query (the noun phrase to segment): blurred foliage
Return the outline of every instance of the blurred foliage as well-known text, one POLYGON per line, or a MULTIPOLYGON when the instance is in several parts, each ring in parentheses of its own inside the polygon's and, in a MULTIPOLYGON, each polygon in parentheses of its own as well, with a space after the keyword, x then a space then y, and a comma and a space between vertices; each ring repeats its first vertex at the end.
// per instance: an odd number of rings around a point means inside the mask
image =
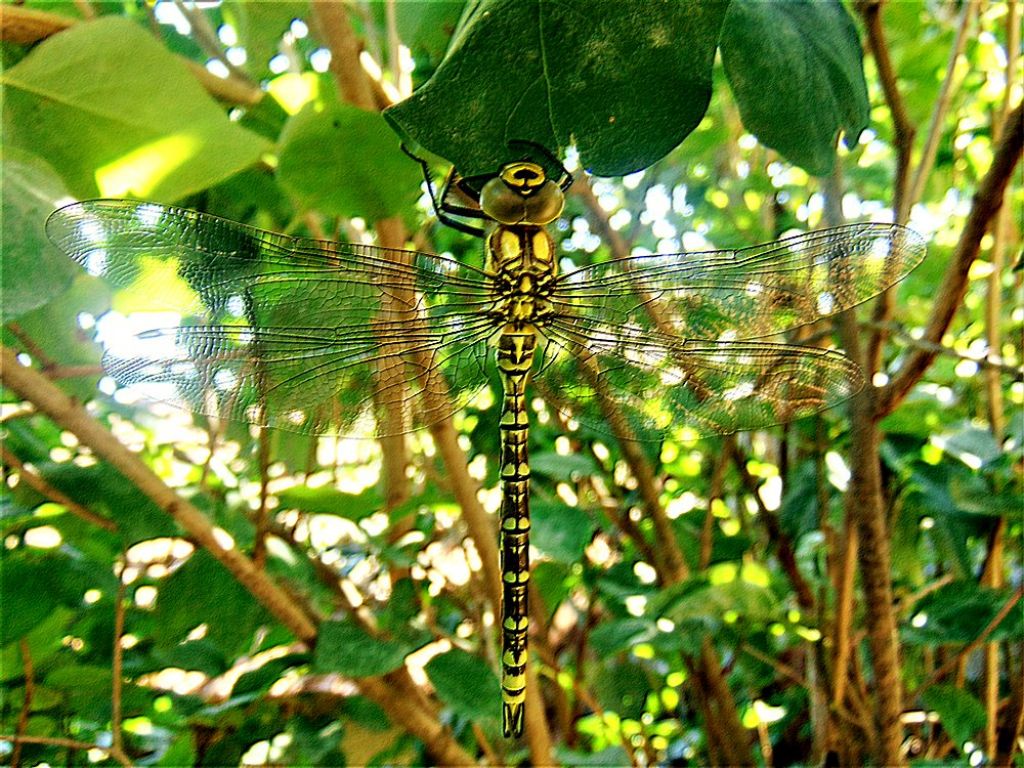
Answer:
MULTIPOLYGON (((407 666, 463 748, 514 763, 525 754, 498 737, 497 632, 444 463, 429 435, 414 434, 407 498, 385 505, 378 445, 273 433, 264 440, 243 425, 210 424, 121 399, 99 368, 98 321, 111 305, 137 312, 144 298, 79 275, 42 238, 44 214, 64 197, 131 196, 186 205, 264 228, 308 236, 363 239, 376 219, 397 215, 434 251, 480 265, 480 242, 434 224, 422 202, 419 175, 380 116, 344 105, 325 64, 328 42, 307 2, 185 4, 189 19, 171 2, 28 0, 27 7, 80 21, 34 46, 3 43, 3 342, 28 353, 242 549, 254 548, 254 518, 264 480, 274 508, 265 569, 300 603, 324 618, 316 648, 303 647, 234 579, 119 473, 5 391, 4 444, 26 469, 9 464, 2 513, 2 731, 110 746, 115 603, 124 592, 122 709, 125 752, 138 765, 357 765, 430 763, 422 745, 350 682, 407 666), (221 103, 205 92, 185 62, 203 64, 264 95, 255 105, 221 103), (73 513, 71 502, 116 524, 108 531, 73 513)), ((821 173, 829 171, 838 130, 843 213, 850 219, 886 218, 894 185, 893 129, 873 59, 861 63, 862 24, 838 3, 732 1, 732 7, 665 5, 658 31, 632 5, 482 1, 397 3, 394 29, 385 2, 352 3, 352 23, 391 100, 438 76, 387 117, 424 147, 472 171, 491 167, 511 137, 577 148, 580 165, 607 173, 644 170, 620 180, 593 180, 600 205, 632 246, 666 252, 744 245, 824 223, 821 173)), ((710 639, 760 764, 808 764, 818 657, 831 654, 843 495, 849 481, 850 420, 844 410, 736 439, 693 439, 684 431, 642 449, 663 482, 660 497, 691 576, 671 586, 660 585, 643 543, 657 540, 622 448, 605 435, 565 422, 534 392, 533 495, 538 667, 559 760, 569 765, 704 764, 712 746, 688 663, 710 639), (809 588, 813 606, 800 605, 792 569, 809 588)), ((881 423, 881 446, 905 687, 927 760, 972 761, 987 723, 981 662, 968 654, 958 675, 935 681, 931 675, 981 636, 1001 644, 997 698, 1012 703, 1024 632, 1020 608, 1001 614, 1020 586, 1022 386, 1019 376, 1000 374, 1006 431, 992 435, 983 367, 989 250, 977 264, 942 354, 904 403, 881 423), (1003 532, 999 587, 980 581, 998 526, 1003 532)), ((990 2, 969 39, 934 164, 910 220, 930 241, 928 260, 895 290, 897 332, 884 344, 883 371, 900 364, 930 318, 934 294, 993 150, 992 117, 1003 108, 1007 6, 990 2)), ((926 132, 957 23, 954 5, 908 0, 884 6, 885 31, 910 121, 926 132)), ((496 510, 497 398, 472 403, 454 422, 484 505, 496 510)), ((577 196, 552 228, 567 264, 610 258, 577 196)), ((1001 360, 1010 368, 1021 365, 1020 271, 999 273, 1001 360)), ((25 743, 21 763, 113 764, 108 754, 25 743)), ((1019 223, 1024 197, 1018 175, 1008 201, 1019 223)), ((854 604, 853 632, 862 643, 863 605, 854 604)), ((1020 253, 1019 232, 1012 230, 1007 254, 1020 253)))

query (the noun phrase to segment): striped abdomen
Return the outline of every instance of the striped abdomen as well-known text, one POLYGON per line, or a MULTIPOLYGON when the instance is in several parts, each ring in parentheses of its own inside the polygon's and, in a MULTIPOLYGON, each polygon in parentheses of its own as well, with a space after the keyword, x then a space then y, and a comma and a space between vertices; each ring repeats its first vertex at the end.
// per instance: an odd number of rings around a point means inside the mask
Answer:
POLYGON ((536 339, 532 327, 516 330, 510 326, 500 335, 496 357, 504 392, 500 425, 501 437, 500 475, 503 493, 500 523, 500 545, 503 588, 502 611, 502 677, 503 729, 505 737, 522 735, 524 719, 527 653, 529 556, 529 471, 527 451, 528 417, 525 392, 528 374, 533 361, 536 339))

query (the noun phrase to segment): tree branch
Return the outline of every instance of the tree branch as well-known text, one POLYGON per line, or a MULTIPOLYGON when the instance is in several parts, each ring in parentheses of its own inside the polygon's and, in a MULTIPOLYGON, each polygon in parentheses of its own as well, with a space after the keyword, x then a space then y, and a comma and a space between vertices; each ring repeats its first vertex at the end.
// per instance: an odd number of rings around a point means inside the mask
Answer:
POLYGON ((271 613, 299 638, 306 641, 315 641, 316 627, 309 617, 297 610, 286 594, 237 549, 226 549, 219 542, 210 523, 201 512, 174 492, 135 454, 130 451, 80 406, 39 372, 21 364, 12 350, 2 346, 0 361, 0 380, 19 396, 31 402, 60 426, 76 435, 81 442, 107 461, 164 511, 176 520, 197 543, 205 548, 266 606, 271 613))
MULTIPOLYGON (((34 667, 30 648, 27 640, 22 638, 18 645, 21 656, 25 680, 23 701, 20 711, 15 734, 16 739, 24 737, 27 729, 35 690, 34 667)), ((11 757, 11 768, 20 768, 21 756, 21 740, 15 740, 11 757)))
MULTIPOLYGON (((196 543, 208 551, 279 621, 298 638, 308 644, 314 644, 317 636, 317 619, 309 616, 296 605, 294 600, 237 549, 226 549, 219 542, 210 523, 201 512, 166 486, 160 478, 80 406, 40 373, 21 364, 12 350, 0 346, 0 381, 20 397, 29 401, 61 427, 76 435, 81 442, 107 461, 180 525, 196 543)), ((410 691, 398 675, 360 679, 355 681, 361 691, 382 707, 393 722, 419 738, 438 759, 453 765, 469 765, 475 762, 437 719, 415 691, 410 691)))
POLYGON ((936 99, 922 156, 915 171, 910 187, 909 196, 906 207, 908 211, 920 198, 923 191, 925 181, 932 171, 947 112, 956 80, 957 63, 966 45, 967 32, 979 6, 978 0, 968 0, 963 8, 940 91, 936 99))
MULTIPOLYGON (((916 131, 908 116, 904 102, 897 85, 897 78, 891 59, 881 20, 882 0, 869 0, 860 5, 860 10, 865 22, 868 44, 875 62, 886 103, 889 108, 893 126, 893 139, 896 152, 896 168, 893 193, 893 207, 896 223, 905 224, 909 219, 911 207, 909 188, 910 180, 911 157, 916 131)), ((870 337, 867 345, 866 370, 874 372, 880 369, 882 349, 885 341, 884 331, 880 330, 870 337)), ((872 320, 877 323, 886 323, 892 314, 893 292, 892 288, 884 290, 874 303, 872 320)))
POLYGON ((52 486, 36 473, 28 468, 6 445, 0 445, 0 456, 4 464, 17 470, 20 480, 54 503, 64 506, 69 513, 87 522, 111 532, 117 531, 117 526, 113 521, 97 515, 71 499, 62 492, 52 486))
MULTIPOLYGON (((990 167, 974 195, 971 209, 942 283, 937 292, 933 313, 922 339, 939 345, 958 309, 967 290, 969 268, 979 253, 982 239, 1003 203, 1005 190, 1021 157, 1024 140, 1024 114, 1019 104, 1007 117, 990 167)), ((918 349, 911 353, 890 383, 877 392, 875 418, 880 418, 892 412, 920 379, 939 353, 931 349, 918 349)))

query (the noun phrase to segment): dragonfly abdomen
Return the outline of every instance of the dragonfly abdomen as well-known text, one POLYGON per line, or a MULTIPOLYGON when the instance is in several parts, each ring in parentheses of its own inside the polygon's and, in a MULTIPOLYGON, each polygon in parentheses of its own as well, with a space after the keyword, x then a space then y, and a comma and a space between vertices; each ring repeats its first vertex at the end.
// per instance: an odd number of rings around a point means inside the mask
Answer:
POLYGON ((505 736, 519 736, 523 732, 527 656, 529 557, 529 513, 528 414, 526 406, 526 385, 536 346, 536 336, 532 327, 520 330, 510 324, 499 338, 496 356, 498 369, 503 385, 503 403, 500 422, 501 442, 500 476, 503 490, 500 544, 503 589, 502 602, 502 676, 503 728, 505 736))

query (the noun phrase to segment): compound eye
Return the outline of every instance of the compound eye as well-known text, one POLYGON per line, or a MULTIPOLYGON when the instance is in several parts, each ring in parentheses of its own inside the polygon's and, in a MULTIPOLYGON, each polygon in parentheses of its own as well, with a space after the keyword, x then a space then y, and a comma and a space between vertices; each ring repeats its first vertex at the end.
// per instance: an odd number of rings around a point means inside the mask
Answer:
POLYGON ((500 175, 502 181, 510 187, 518 190, 529 191, 540 187, 546 180, 546 176, 542 167, 537 164, 523 161, 509 164, 502 169, 500 175))

